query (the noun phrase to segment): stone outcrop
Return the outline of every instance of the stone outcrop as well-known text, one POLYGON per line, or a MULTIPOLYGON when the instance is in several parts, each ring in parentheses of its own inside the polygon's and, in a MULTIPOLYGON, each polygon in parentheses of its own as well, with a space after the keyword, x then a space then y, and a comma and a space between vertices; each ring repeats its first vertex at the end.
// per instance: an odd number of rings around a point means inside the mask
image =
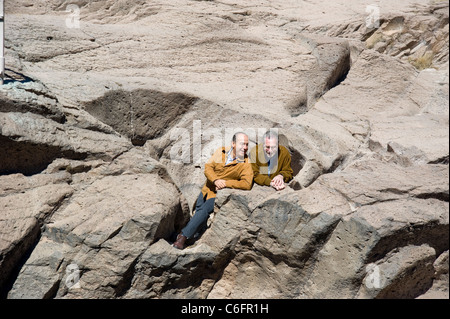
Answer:
POLYGON ((378 7, 367 1, 300 2, 286 1, 170 1, 6 1, 6 80, 0 90, 0 298, 417 298, 448 298, 449 188, 449 151, 448 2, 382 1, 378 7), (284 191, 254 185, 251 191, 225 189, 219 192, 207 228, 182 251, 170 247, 175 235, 187 222, 204 181, 204 164, 217 147, 228 144, 234 131, 248 132, 251 149, 269 128, 277 128, 281 143, 291 151, 294 178, 284 191))

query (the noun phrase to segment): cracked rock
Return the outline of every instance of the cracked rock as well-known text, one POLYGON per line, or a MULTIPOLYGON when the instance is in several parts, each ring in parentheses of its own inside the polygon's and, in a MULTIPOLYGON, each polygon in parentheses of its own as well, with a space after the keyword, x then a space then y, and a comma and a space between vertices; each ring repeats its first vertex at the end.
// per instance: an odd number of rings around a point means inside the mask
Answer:
POLYGON ((78 1, 70 7, 79 9, 79 27, 72 27, 78 10, 67 11, 67 1, 5 0, 6 15, 5 34, 6 77, 0 92, 0 298, 372 298, 448 298, 449 184, 448 2, 384 1, 379 5, 379 20, 373 20, 377 7, 354 0, 310 1, 261 0, 257 3, 238 1, 78 1), (180 251, 170 245, 188 220, 205 179, 204 165, 216 148, 229 144, 235 131, 248 132, 250 150, 268 129, 278 129, 281 143, 291 152, 294 180, 282 191, 256 185, 249 191, 224 189, 218 192, 214 210, 205 228, 180 251))

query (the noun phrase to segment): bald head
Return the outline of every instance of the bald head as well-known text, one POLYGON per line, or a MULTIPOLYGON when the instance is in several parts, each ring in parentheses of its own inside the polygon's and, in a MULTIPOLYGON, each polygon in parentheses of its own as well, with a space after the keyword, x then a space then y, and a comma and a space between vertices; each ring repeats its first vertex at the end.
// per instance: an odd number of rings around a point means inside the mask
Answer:
POLYGON ((244 158, 246 156, 248 149, 248 135, 242 132, 238 132, 233 135, 232 143, 233 151, 234 155, 240 158, 244 158))

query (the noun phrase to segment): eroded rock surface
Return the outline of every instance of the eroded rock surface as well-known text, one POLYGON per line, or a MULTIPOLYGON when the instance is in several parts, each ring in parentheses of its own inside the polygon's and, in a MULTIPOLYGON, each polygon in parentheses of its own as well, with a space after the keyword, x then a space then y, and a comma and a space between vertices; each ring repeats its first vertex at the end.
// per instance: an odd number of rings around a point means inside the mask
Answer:
POLYGON ((50 1, 6 1, 6 80, 0 92, 0 296, 10 298, 448 298, 449 186, 449 150, 448 1, 380 1, 377 7, 369 1, 298 2, 294 1, 118 1, 50 1), (182 252, 170 246, 173 237, 187 221, 204 180, 203 165, 216 148, 229 142, 234 131, 243 130, 249 134, 251 148, 268 128, 278 128, 281 143, 291 151, 295 178, 283 192, 255 185, 251 191, 220 190, 207 229, 182 252))

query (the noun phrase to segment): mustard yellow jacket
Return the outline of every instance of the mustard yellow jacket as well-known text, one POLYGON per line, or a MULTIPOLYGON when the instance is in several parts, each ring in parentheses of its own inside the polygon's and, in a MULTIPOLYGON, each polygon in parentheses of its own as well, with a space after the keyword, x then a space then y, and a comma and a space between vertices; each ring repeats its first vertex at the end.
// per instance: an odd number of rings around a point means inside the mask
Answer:
POLYGON ((207 179, 205 184, 202 189, 203 196, 207 195, 207 199, 215 198, 217 193, 214 181, 218 179, 222 179, 226 181, 226 188, 249 190, 252 188, 253 178, 253 171, 247 155, 243 161, 235 160, 227 165, 225 165, 227 157, 227 154, 231 147, 221 147, 215 151, 215 152, 205 165, 204 173, 207 179))

